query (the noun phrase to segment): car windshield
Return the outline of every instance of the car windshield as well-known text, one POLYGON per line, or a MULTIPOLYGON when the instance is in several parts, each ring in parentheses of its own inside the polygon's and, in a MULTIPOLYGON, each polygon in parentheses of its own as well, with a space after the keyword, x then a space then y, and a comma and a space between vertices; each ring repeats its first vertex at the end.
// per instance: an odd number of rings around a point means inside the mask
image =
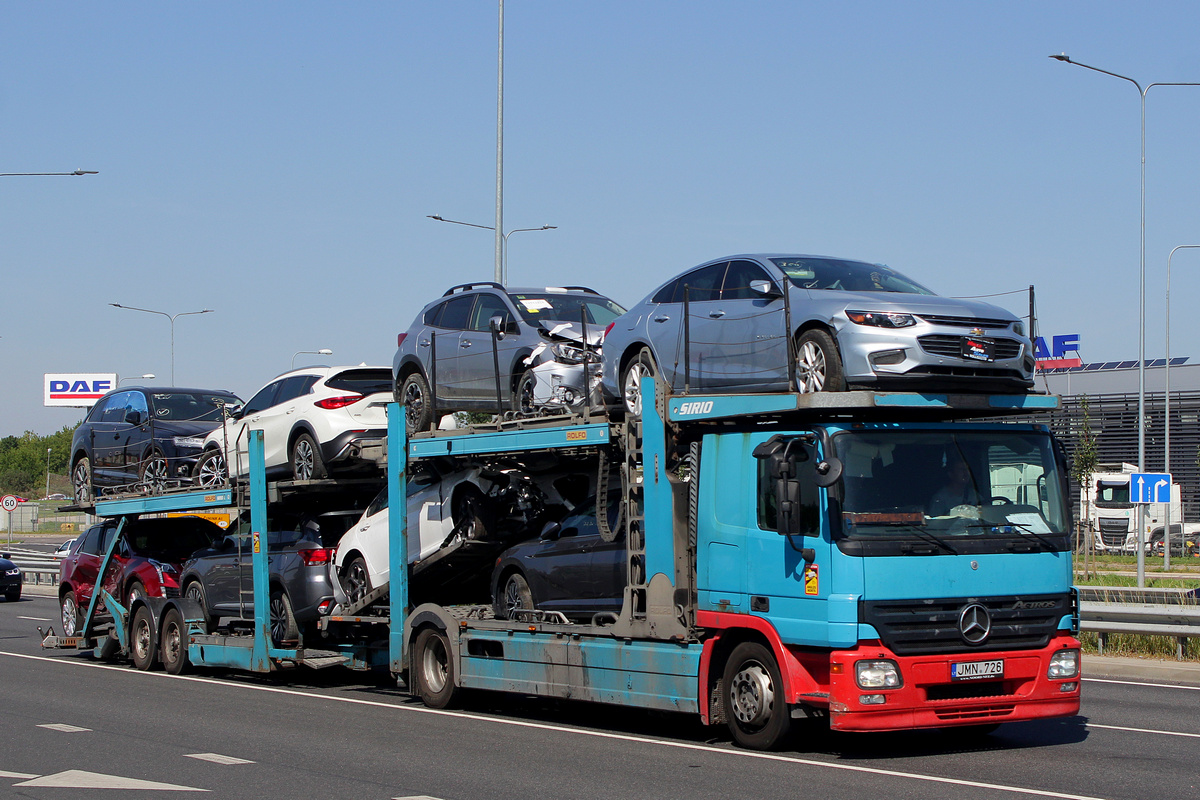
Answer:
POLYGON ((371 369, 364 368, 343 371, 325 381, 327 386, 336 390, 356 392, 365 395, 384 392, 391 393, 393 388, 393 378, 390 369, 371 369))
POLYGON ((772 262, 798 287, 813 290, 834 290, 858 292, 884 292, 933 295, 932 291, 889 267, 862 262, 825 258, 772 258, 772 262))
POLYGON ((1050 435, 1028 431, 943 431, 861 430, 841 433, 834 437, 836 450, 843 464, 842 535, 848 539, 891 539, 926 540, 931 536, 943 541, 965 538, 1012 535, 1065 537, 1069 531, 1068 508, 1050 435))
POLYGON ((586 318, 587 324, 603 328, 625 312, 624 308, 612 301, 599 295, 587 295, 549 292, 545 293, 532 293, 510 294, 514 304, 527 322, 535 324, 542 320, 573 322, 580 322, 581 318, 586 318))
POLYGON ((219 422, 221 418, 220 407, 240 405, 241 401, 235 395, 198 392, 154 392, 152 396, 155 417, 160 420, 196 422, 219 422))

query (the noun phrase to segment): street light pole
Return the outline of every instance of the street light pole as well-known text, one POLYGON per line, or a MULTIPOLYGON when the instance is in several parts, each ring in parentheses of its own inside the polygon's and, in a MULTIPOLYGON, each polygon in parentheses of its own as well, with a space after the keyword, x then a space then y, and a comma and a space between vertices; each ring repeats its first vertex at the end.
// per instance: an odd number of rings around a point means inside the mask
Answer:
MULTIPOLYGON (((1048 56, 1055 60, 1121 79, 1134 85, 1139 92, 1141 103, 1141 144, 1140 243, 1139 354, 1138 365, 1139 384, 1138 405, 1138 472, 1146 472, 1145 458, 1145 282, 1146 276, 1145 253, 1145 233, 1146 125, 1146 95, 1153 86, 1200 86, 1197 82, 1162 82, 1150 83, 1143 88, 1139 82, 1129 77, 1071 60, 1066 54, 1048 56)), ((1137 561, 1138 587, 1142 589, 1145 585, 1145 504, 1138 504, 1138 548, 1137 561)))
MULTIPOLYGON (((1166 360, 1164 366, 1165 403, 1164 454, 1164 468, 1167 473, 1172 473, 1170 458, 1170 385, 1169 381, 1170 367, 1170 304, 1171 262, 1175 252, 1181 249, 1200 249, 1200 245, 1180 245, 1170 251, 1167 264, 1165 306, 1166 360)), ((1170 570, 1170 509, 1171 505, 1169 501, 1167 505, 1166 523, 1164 530, 1164 570, 1170 570)), ((1180 525, 1182 535, 1183 525, 1183 518, 1181 513, 1180 525)))
POLYGON ((333 351, 327 348, 323 348, 316 351, 297 351, 292 357, 291 364, 291 368, 295 370, 295 359, 297 355, 304 354, 332 355, 333 351))
POLYGON ((131 376, 118 379, 118 387, 125 380, 132 380, 136 378, 138 379, 145 380, 154 379, 156 376, 152 373, 146 373, 139 376, 131 376))
POLYGON ((49 465, 50 455, 53 448, 47 447, 46 464, 46 484, 45 497, 48 498, 50 493, 49 492, 49 465))
POLYGON ((497 155, 496 182, 495 233, 495 279, 497 283, 504 284, 504 248, 506 241, 502 235, 503 227, 503 102, 504 79, 503 58, 504 30, 504 0, 499 0, 498 31, 498 88, 497 111, 497 155))
POLYGON ((48 173, 0 173, 0 177, 40 176, 77 176, 98 174, 98 171, 91 171, 78 169, 72 172, 48 173))
MULTIPOLYGON (((547 224, 536 228, 529 228, 513 229, 497 238, 501 243, 501 268, 497 271, 496 283, 507 286, 507 255, 508 237, 517 232, 532 231, 554 230, 558 227, 547 224)), ((427 215, 428 218, 438 221, 489 230, 497 230, 491 226, 485 226, 472 223, 446 219, 439 215, 427 215)))
POLYGON ((174 324, 177 317, 189 315, 196 315, 214 312, 210 309, 204 309, 199 311, 183 312, 172 315, 165 312, 127 306, 115 303, 108 303, 111 306, 128 310, 133 310, 165 316, 170 320, 171 342, 171 385, 175 387, 174 348, 174 324))

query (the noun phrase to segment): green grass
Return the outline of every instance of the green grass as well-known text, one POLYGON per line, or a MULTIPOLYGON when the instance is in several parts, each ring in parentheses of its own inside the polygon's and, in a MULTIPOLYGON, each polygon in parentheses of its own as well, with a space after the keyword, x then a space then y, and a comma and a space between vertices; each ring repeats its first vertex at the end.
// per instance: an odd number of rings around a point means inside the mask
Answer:
MULTIPOLYGON (((1108 634, 1104 655, 1111 656, 1137 657, 1170 660, 1175 661, 1177 641, 1174 637, 1160 636, 1146 636, 1130 634, 1108 634)), ((1085 653, 1098 654, 1098 634, 1093 632, 1082 632, 1079 636, 1085 653)), ((1200 638, 1189 638, 1185 649, 1183 661, 1200 662, 1200 638)))

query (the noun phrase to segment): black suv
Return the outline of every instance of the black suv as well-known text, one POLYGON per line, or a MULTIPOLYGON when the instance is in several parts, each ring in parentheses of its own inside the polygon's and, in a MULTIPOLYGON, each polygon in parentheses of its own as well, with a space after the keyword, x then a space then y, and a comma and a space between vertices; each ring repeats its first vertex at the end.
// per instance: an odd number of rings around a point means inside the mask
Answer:
MULTIPOLYGON (((409 431, 427 429, 436 421, 433 416, 460 411, 497 411, 498 403, 524 411, 520 387, 526 383, 526 401, 529 397, 528 373, 538 364, 552 359, 566 366, 584 365, 584 353, 579 345, 586 339, 589 349, 595 354, 606 327, 626 310, 592 289, 578 286, 539 288, 505 288, 496 282, 456 285, 420 312, 407 332, 398 335, 398 349, 393 362, 395 400, 405 405, 409 431), (496 360, 500 373, 499 399, 496 380, 496 360)), ((588 395, 587 378, 583 368, 564 372, 565 380, 577 382, 576 395, 588 395)))
POLYGON ((218 426, 223 406, 239 406, 242 402, 235 394, 219 390, 175 388, 126 387, 114 390, 100 399, 74 433, 71 448, 71 477, 76 503, 88 503, 103 489, 125 488, 136 491, 154 492, 188 481, 200 454, 205 434, 218 426))

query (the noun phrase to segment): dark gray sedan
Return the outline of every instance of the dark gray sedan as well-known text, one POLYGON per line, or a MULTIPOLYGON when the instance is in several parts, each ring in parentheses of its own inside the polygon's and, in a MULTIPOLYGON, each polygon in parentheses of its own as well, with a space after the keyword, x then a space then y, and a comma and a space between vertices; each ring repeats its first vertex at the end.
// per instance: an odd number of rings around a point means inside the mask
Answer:
MULTIPOLYGON (((300 631, 330 609, 333 601, 333 592, 329 577, 329 566, 332 550, 325 547, 313 529, 270 531, 266 534, 269 562, 271 635, 276 646, 297 641, 300 631)), ((198 602, 205 609, 209 631, 215 630, 223 619, 253 620, 252 540, 250 534, 233 534, 194 554, 182 567, 180 583, 184 595, 198 602)))
POLYGON ((1026 391, 1032 386, 1033 352, 1024 323, 1008 311, 983 302, 942 297, 888 266, 822 256, 774 254, 729 256, 698 266, 658 288, 611 325, 603 341, 603 388, 607 397, 635 415, 640 413, 640 377, 661 376, 675 391, 728 392, 751 391, 841 391, 849 387, 943 391, 1026 391))

